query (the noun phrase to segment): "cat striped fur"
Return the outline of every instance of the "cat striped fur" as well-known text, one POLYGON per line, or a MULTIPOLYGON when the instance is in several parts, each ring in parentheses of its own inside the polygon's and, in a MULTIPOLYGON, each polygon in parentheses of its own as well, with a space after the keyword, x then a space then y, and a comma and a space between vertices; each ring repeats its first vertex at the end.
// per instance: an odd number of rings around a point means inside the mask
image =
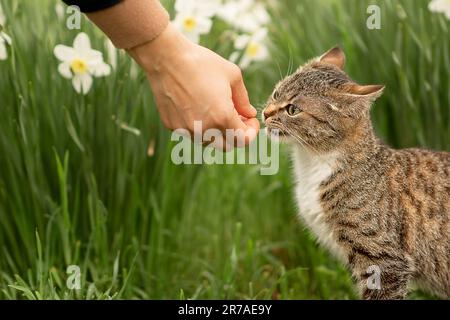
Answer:
POLYGON ((337 47, 301 67, 293 74, 285 78, 277 85, 264 110, 264 119, 269 135, 277 131, 282 140, 292 145, 297 200, 300 217, 322 245, 326 247, 339 259, 349 266, 363 299, 405 299, 412 284, 443 298, 450 298, 450 153, 420 149, 392 149, 375 136, 370 117, 370 106, 382 94, 384 87, 375 85, 362 86, 351 80, 343 70, 346 55, 337 47), (375 287, 368 285, 374 275, 373 270, 379 270, 379 286, 375 287))

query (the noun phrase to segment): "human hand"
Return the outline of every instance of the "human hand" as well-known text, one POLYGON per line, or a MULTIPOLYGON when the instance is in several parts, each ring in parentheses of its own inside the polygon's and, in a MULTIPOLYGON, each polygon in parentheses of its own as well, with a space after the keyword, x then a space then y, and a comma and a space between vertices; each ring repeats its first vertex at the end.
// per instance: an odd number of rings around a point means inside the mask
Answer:
POLYGON ((206 48, 192 43, 176 30, 170 24, 163 33, 154 40, 129 51, 131 55, 145 70, 150 83, 163 124, 168 128, 172 130, 181 128, 186 129, 192 134, 194 129, 194 121, 202 121, 202 131, 212 128, 219 129, 222 133, 222 141, 214 141, 214 147, 226 149, 236 145, 236 140, 230 141, 224 139, 226 129, 242 130, 242 140, 246 145, 255 138, 259 128, 259 123, 256 117, 257 111, 251 106, 239 67, 206 48))

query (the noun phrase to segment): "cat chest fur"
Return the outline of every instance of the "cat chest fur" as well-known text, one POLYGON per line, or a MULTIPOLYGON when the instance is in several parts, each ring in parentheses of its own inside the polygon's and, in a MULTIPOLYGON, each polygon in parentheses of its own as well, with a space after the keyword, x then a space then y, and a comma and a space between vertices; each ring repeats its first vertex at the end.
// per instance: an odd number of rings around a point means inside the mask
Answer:
POLYGON ((293 160, 296 183, 295 194, 300 216, 304 222, 317 238, 319 242, 332 252, 337 258, 344 262, 347 260, 346 255, 342 247, 338 244, 336 236, 326 219, 324 211, 320 202, 320 184, 328 179, 332 173, 333 167, 336 161, 336 155, 319 156, 299 146, 293 146, 293 160))

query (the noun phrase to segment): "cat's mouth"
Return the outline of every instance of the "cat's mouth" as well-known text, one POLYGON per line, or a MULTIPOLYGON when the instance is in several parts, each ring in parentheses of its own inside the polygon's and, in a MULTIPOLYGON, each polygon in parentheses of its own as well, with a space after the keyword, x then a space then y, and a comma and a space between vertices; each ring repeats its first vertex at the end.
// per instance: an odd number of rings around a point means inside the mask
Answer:
POLYGON ((287 140, 287 139, 290 135, 288 131, 281 122, 271 117, 266 117, 266 116, 263 112, 262 119, 262 120, 266 126, 265 130, 266 134, 269 138, 274 138, 282 141, 287 140))
POLYGON ((266 129, 265 127, 266 133, 266 135, 272 138, 285 138, 289 136, 289 134, 285 131, 277 127, 266 124, 266 129))

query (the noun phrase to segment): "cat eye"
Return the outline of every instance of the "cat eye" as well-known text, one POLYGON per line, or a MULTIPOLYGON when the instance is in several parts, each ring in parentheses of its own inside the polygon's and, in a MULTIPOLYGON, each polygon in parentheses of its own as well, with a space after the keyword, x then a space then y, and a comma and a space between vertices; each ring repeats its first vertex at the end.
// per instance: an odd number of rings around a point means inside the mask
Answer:
POLYGON ((290 104, 285 107, 288 114, 288 115, 293 116, 297 115, 298 114, 302 111, 298 106, 291 104, 290 104))

